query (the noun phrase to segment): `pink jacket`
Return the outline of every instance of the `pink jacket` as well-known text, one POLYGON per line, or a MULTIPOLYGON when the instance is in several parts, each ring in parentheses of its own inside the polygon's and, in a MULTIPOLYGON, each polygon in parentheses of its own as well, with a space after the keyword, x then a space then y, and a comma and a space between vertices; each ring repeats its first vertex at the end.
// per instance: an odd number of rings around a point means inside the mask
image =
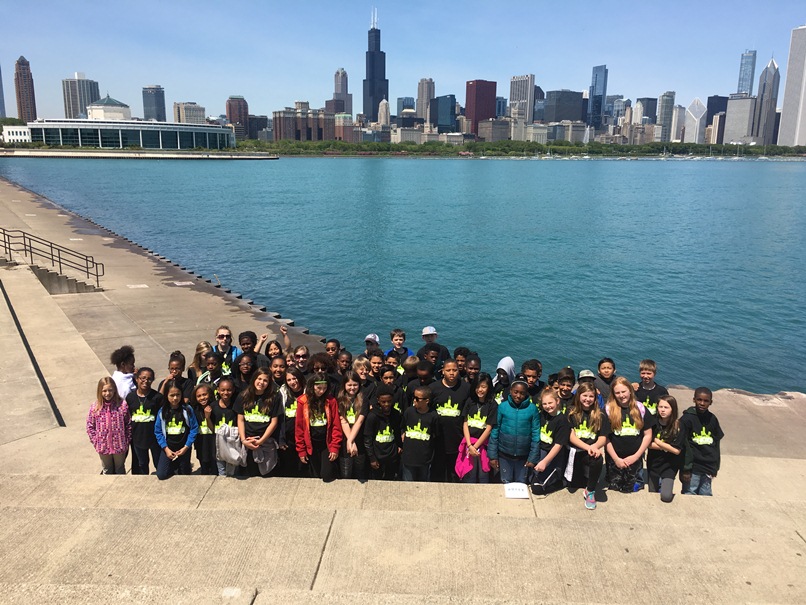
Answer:
POLYGON ((87 418, 86 428, 90 440, 98 454, 107 455, 119 454, 127 452, 131 439, 131 420, 127 403, 124 401, 118 404, 104 402, 99 410, 95 411, 95 402, 91 406, 87 418))
MULTIPOLYGON (((468 454, 467 442, 463 439, 460 443, 455 468, 457 475, 461 480, 467 473, 471 471, 473 467, 473 463, 468 454)), ((489 473, 490 468, 486 445, 481 446, 480 452, 479 456, 482 470, 489 473)), ((471 443, 475 443, 477 439, 471 437, 471 443)))

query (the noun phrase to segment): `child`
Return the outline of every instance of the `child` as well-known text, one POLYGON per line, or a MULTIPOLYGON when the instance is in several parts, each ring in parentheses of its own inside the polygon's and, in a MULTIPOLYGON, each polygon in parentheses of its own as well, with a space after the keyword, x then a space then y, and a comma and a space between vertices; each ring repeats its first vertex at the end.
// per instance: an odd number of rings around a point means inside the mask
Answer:
POLYGON ((125 474, 125 461, 131 439, 131 424, 128 405, 120 398, 117 385, 111 377, 104 377, 99 382, 97 388, 96 399, 89 409, 86 424, 86 428, 89 438, 100 458, 102 465, 102 474, 125 474))
POLYGON ((713 397, 711 390, 705 387, 698 387, 694 393, 694 406, 687 409, 683 414, 680 425, 686 439, 686 453, 684 471, 681 476, 684 494, 690 494, 712 496, 712 479, 716 477, 720 467, 720 444, 724 434, 716 416, 709 411, 713 397))
MULTIPOLYGON (((393 408, 402 414, 402 412, 405 406, 405 399, 403 391, 398 385, 397 382, 398 375, 394 366, 384 365, 381 369, 380 374, 381 378, 380 383, 390 386, 393 392, 393 408)), ((375 397, 377 400, 377 392, 375 397)))
POLYGON ((471 352, 468 347, 461 346, 454 349, 453 358, 456 362, 458 366, 459 370, 459 376, 461 380, 464 380, 466 376, 466 365, 467 359, 471 352))
POLYGON ((196 386, 192 394, 191 401, 199 428, 197 437, 194 443, 197 457, 202 475, 217 475, 215 423, 212 415, 213 407, 216 403, 216 398, 212 388, 209 384, 203 383, 196 386))
POLYGON ((390 331, 390 339, 393 347, 386 351, 387 356, 390 351, 395 351, 398 355, 399 359, 405 360, 407 358, 415 354, 405 346, 406 336, 405 332, 401 328, 396 328, 390 331))
POLYGON ((610 489, 628 493, 640 489, 639 476, 643 467, 643 455, 652 440, 652 433, 655 423, 654 417, 637 404, 632 386, 626 378, 618 377, 614 380, 611 390, 611 394, 606 406, 606 412, 610 421, 612 432, 608 438, 606 449, 608 455, 607 466, 607 481, 610 489))
POLYGON ((662 502, 672 502, 674 481, 682 465, 683 459, 682 454, 685 436, 679 428, 678 415, 678 405, 675 397, 665 395, 660 398, 657 407, 657 424, 654 431, 654 438, 647 453, 647 468, 649 491, 655 493, 660 492, 662 502))
POLYGON ((369 400, 373 398, 377 383, 370 375, 372 367, 369 361, 366 357, 358 357, 353 361, 352 368, 353 372, 359 376, 361 383, 360 391, 365 399, 369 400))
POLYGON ((492 430, 488 451, 491 467, 495 470, 500 469, 502 483, 516 482, 526 483, 528 469, 534 468, 539 460, 540 438, 540 419, 538 410, 529 397, 526 382, 515 380, 511 385, 507 399, 498 406, 497 415, 497 424, 492 430))
POLYGON ((137 372, 135 379, 136 389, 127 396, 126 402, 131 413, 132 431, 131 439, 132 453, 132 474, 149 475, 149 451, 155 470, 158 463, 161 451, 154 432, 154 422, 163 404, 163 396, 151 387, 155 377, 154 371, 148 367, 140 367, 137 372))
MULTIPOLYGON (((231 378, 224 378, 219 382, 218 393, 218 399, 216 403, 212 405, 211 417, 213 424, 215 433, 223 426, 237 426, 237 416, 232 408, 233 404, 235 391, 234 384, 231 378)), ((219 476, 234 476, 235 467, 228 469, 225 461, 216 459, 216 469, 219 476)))
POLYGON ((394 390, 389 384, 381 384, 376 391, 377 406, 371 409, 367 417, 364 433, 364 442, 366 451, 372 470, 372 478, 378 480, 396 480, 400 463, 401 443, 400 427, 401 423, 401 413, 393 407, 394 390))
POLYGON ((283 408, 283 414, 282 425, 278 432, 280 475, 286 477, 301 477, 300 461, 296 452, 295 439, 295 425, 298 406, 298 400, 304 393, 305 378, 299 368, 293 367, 287 367, 285 375, 285 384, 280 388, 280 392, 283 408))
POLYGON ((436 443, 437 448, 432 465, 432 480, 440 482, 458 482, 455 467, 455 463, 460 444, 463 438, 462 429, 462 414, 464 403, 468 400, 471 390, 469 384, 460 380, 458 365, 455 360, 449 358, 443 362, 442 378, 431 385, 432 397, 432 406, 439 416, 440 424, 439 436, 436 443))
MULTIPOLYGON (((197 345, 193 359, 188 368, 188 381, 195 386, 200 375, 206 371, 204 364, 204 359, 208 352, 212 352, 213 348, 209 342, 206 341, 202 341, 197 345)), ((169 375, 168 379, 175 378, 169 370, 169 375)), ((162 393, 162 383, 160 383, 159 389, 162 393)))
POLYGON ((574 396, 573 389, 575 383, 576 377, 574 370, 570 366, 566 366, 559 371, 557 377, 557 392, 560 398, 561 412, 565 415, 572 405, 574 396))
POLYGON ((616 369, 615 361, 608 357, 604 357, 599 361, 597 370, 598 374, 595 378, 594 384, 602 397, 606 402, 609 397, 611 385, 615 377, 616 369))
POLYGON ((233 409, 236 414, 240 439, 247 451, 246 467, 248 476, 268 476, 276 464, 276 433, 279 429, 282 412, 281 397, 267 368, 258 368, 253 375, 251 383, 246 390, 239 394, 233 409))
POLYGON ((567 457, 566 447, 569 441, 570 427, 567 416, 562 412, 560 396, 551 389, 544 389, 539 396, 541 405, 540 422, 541 426, 540 435, 540 459, 535 468, 535 475, 532 485, 532 492, 537 495, 546 495, 562 487, 563 473, 566 465, 567 457))
POLYGON ((297 453, 302 464, 307 465, 311 478, 321 478, 326 482, 333 481, 338 474, 334 463, 338 458, 343 436, 336 398, 327 396, 328 384, 327 376, 323 373, 313 373, 306 383, 305 392, 299 399, 295 427, 295 440, 297 453))
POLYGON ((572 476, 569 483, 571 487, 585 486, 584 495, 586 509, 596 509, 595 492, 604 463, 604 450, 607 438, 611 431, 608 417, 597 404, 596 386, 586 381, 580 383, 574 398, 572 409, 569 414, 570 434, 570 444, 574 449, 572 476))
POLYGON ((493 390, 492 379, 488 373, 480 373, 475 381, 475 387, 464 406, 462 415, 464 439, 460 445, 459 453, 456 463, 456 471, 462 483, 490 483, 489 473, 490 469, 487 448, 489 437, 496 422, 498 405, 493 401, 493 390), (464 469, 460 473, 460 465, 464 469))
POLYGON ((542 365, 540 361, 536 359, 531 359, 524 362, 521 367, 521 373, 527 383, 529 395, 532 400, 536 401, 540 392, 545 388, 546 383, 540 380, 542 373, 542 365))
POLYGON ((157 476, 159 480, 165 480, 176 474, 188 475, 191 471, 191 449, 198 433, 198 424, 194 412, 183 400, 183 392, 177 384, 170 381, 165 386, 165 397, 163 406, 155 421, 154 430, 157 441, 162 450, 157 467, 157 476))
POLYGON ((164 396, 164 387, 167 381, 172 381, 183 390, 184 402, 188 404, 190 397, 192 388, 196 383, 183 376, 186 362, 185 357, 178 349, 170 354, 168 368, 168 376, 159 383, 157 390, 164 396))
POLYGON ((337 364, 337 371, 339 375, 344 376, 348 371, 352 371, 353 356, 350 352, 346 350, 340 351, 336 360, 337 364))
POLYGON ((284 356, 283 348, 279 341, 275 340, 272 340, 267 343, 266 348, 266 356, 271 359, 278 356, 284 356))
POLYGON ((363 483, 367 479, 366 452, 364 441, 363 425, 369 412, 369 404, 359 392, 360 386, 360 379, 357 374, 350 372, 343 377, 338 393, 337 400, 342 428, 345 438, 342 444, 339 458, 341 475, 343 479, 356 478, 363 483))
POLYGON ((339 354, 341 350, 341 345, 339 340, 335 339, 328 339, 325 344, 325 351, 332 359, 335 363, 339 354))
POLYGON ((404 411, 401 432, 402 447, 401 460, 401 473, 404 481, 430 481, 430 469, 435 449, 435 438, 438 434, 439 419, 437 413, 431 409, 431 389, 425 385, 412 386, 412 405, 404 411))
POLYGON ((121 400, 125 400, 126 397, 135 387, 133 378, 136 367, 135 353, 134 348, 129 345, 125 345, 112 352, 110 357, 110 361, 116 368, 111 377, 115 383, 121 400))
POLYGON ((506 400, 508 396, 510 386, 515 378, 515 371, 514 360, 508 356, 501 359, 498 364, 495 377, 493 378, 494 392, 494 400, 499 404, 506 400))
POLYGON ((224 357, 219 353, 215 352, 211 352, 205 355, 204 362, 206 371, 199 376, 196 383, 197 385, 204 383, 208 384, 215 390, 219 382, 223 376, 223 367, 224 357))
POLYGON ((405 398, 408 404, 409 398, 407 391, 408 384, 413 380, 417 379, 417 367, 420 360, 415 356, 411 356, 403 360, 401 366, 402 372, 397 379, 397 383, 405 398))
POLYGON ((661 397, 669 394, 666 388, 654 382, 657 371, 657 364, 652 359, 643 359, 639 365, 639 373, 641 378, 641 382, 636 388, 636 400, 642 403, 647 410, 654 416, 657 414, 657 405, 661 397))
POLYGON ((465 379, 471 386, 474 385, 481 371, 481 361, 478 355, 472 353, 466 358, 465 368, 466 374, 465 379))

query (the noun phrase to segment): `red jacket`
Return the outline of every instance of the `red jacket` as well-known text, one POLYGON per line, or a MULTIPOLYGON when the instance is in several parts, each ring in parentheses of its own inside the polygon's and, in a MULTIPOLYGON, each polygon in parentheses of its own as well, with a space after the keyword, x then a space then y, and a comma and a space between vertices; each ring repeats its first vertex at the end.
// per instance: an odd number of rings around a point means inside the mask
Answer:
MULTIPOLYGON (((309 405, 307 399, 307 395, 303 394, 297 401, 297 410, 295 418, 295 437, 296 449, 299 456, 307 456, 312 455, 313 451, 310 433, 309 405)), ((336 399, 328 396, 325 403, 325 412, 327 424, 326 429, 326 443, 328 451, 338 455, 343 438, 343 433, 336 399)))

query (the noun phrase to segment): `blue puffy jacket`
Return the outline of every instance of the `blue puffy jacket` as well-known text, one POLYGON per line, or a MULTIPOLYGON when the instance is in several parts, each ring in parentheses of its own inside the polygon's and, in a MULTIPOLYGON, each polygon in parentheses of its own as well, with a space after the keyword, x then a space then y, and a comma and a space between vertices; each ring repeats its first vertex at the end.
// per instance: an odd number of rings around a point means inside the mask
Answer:
POLYGON ((497 415, 497 424, 492 430, 488 450, 489 459, 497 459, 501 453, 512 457, 520 457, 527 456, 527 461, 537 464, 539 460, 540 432, 540 419, 538 410, 529 397, 520 404, 515 404, 510 396, 498 406, 497 415))

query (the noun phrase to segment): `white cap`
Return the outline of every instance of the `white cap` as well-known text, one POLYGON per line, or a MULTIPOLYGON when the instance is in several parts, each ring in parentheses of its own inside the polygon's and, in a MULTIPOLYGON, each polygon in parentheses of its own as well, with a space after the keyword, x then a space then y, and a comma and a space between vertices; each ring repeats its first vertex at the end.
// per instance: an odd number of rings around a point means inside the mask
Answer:
POLYGON ((373 333, 369 333, 365 338, 364 341, 367 342, 367 341, 371 341, 377 344, 380 344, 380 340, 378 335, 373 333))
POLYGON ((422 333, 423 336, 428 335, 437 335, 437 331, 435 327, 433 326, 427 326, 423 328, 422 333))

